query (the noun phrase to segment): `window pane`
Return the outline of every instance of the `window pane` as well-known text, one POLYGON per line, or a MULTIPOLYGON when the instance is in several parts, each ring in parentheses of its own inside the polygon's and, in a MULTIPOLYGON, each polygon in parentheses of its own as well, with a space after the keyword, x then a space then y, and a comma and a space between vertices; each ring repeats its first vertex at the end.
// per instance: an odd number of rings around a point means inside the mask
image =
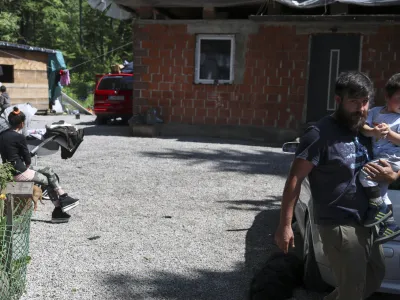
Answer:
POLYGON ((231 40, 220 40, 200 39, 200 74, 199 78, 203 80, 230 80, 230 73, 231 65, 230 67, 231 57, 231 40))
POLYGON ((120 77, 115 76, 111 77, 104 77, 101 81, 98 88, 100 90, 132 90, 133 88, 133 76, 122 76, 120 77))
POLYGON ((5 83, 13 83, 14 81, 14 66, 12 65, 0 65, 0 82, 5 83))

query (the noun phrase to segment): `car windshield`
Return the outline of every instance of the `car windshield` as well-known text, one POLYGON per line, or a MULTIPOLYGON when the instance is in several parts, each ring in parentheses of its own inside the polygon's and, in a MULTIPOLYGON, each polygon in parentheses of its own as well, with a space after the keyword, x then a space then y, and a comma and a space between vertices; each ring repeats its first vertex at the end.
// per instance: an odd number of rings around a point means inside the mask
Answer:
POLYGON ((98 90, 133 90, 133 76, 111 76, 109 77, 104 77, 101 81, 98 87, 98 90))

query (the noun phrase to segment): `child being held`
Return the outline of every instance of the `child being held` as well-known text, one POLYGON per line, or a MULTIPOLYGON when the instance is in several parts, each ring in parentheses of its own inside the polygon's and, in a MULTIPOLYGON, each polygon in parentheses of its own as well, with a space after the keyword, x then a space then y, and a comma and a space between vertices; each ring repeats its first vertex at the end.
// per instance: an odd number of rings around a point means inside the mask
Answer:
MULTIPOLYGON (((392 76, 388 81, 385 87, 386 97, 386 105, 372 108, 369 112, 366 123, 361 131, 364 135, 372 138, 373 142, 373 148, 374 162, 379 164, 379 160, 386 160, 391 166, 394 172, 398 172, 400 168, 400 73, 392 76)), ((362 170, 359 176, 360 181, 366 192, 369 199, 369 207, 364 225, 366 227, 372 227, 378 225, 379 229, 378 234, 374 243, 384 243, 400 235, 400 228, 396 223, 393 217, 392 204, 387 194, 388 190, 388 183, 379 183, 374 181, 362 170)))

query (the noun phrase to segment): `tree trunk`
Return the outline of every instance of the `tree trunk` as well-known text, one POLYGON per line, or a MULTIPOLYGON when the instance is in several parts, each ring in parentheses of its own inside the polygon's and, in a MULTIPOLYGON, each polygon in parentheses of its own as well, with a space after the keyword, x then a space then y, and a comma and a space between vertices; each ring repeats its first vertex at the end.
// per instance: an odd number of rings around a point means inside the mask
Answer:
POLYGON ((83 0, 79 0, 79 35, 80 47, 82 50, 83 44, 82 27, 82 16, 83 12, 82 3, 83 0))

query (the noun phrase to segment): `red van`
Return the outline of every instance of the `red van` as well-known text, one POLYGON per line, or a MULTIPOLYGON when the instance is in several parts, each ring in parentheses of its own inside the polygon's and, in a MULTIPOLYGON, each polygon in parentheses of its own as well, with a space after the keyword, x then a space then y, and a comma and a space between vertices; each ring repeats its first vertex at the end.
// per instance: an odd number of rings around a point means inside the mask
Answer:
POLYGON ((133 73, 111 73, 104 75, 96 75, 96 86, 94 96, 94 112, 97 117, 96 122, 98 125, 106 124, 109 119, 121 118, 125 122, 129 120, 133 113, 133 73))

